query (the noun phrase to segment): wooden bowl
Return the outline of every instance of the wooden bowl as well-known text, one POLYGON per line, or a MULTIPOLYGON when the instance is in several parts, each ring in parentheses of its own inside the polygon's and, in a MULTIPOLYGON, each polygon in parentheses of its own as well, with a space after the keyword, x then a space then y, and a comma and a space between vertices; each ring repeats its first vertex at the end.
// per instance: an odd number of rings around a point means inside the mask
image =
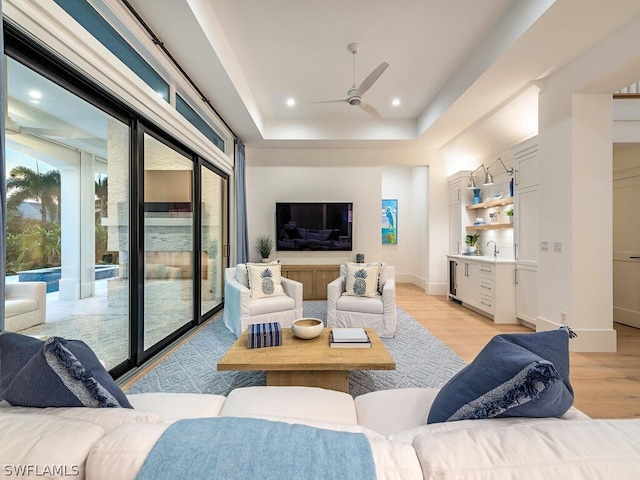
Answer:
POLYGON ((302 318, 295 320, 292 324, 292 329, 293 335, 299 338, 304 339, 310 339, 318 337, 322 332, 324 328, 324 325, 322 321, 316 318, 302 318))

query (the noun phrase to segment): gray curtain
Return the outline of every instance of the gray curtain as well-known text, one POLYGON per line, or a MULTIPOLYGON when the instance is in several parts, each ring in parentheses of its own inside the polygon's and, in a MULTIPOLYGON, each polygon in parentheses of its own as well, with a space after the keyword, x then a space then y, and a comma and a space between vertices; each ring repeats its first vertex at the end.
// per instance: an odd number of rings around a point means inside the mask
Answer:
MULTIPOLYGON (((2 233, 0 236, 0 298, 1 304, 0 313, 0 331, 4 330, 5 308, 5 285, 6 263, 6 184, 5 139, 5 110, 6 106, 5 89, 4 35, 2 22, 0 21, 0 51, 3 55, 0 65, 0 146, 1 151, 0 170, 0 201, 0 222, 2 233)), ((2 0, 0 0, 0 20, 2 16, 2 0)))
POLYGON ((236 145, 235 171, 236 203, 237 207, 236 211, 237 219, 236 223, 237 227, 236 235, 237 241, 237 263, 244 263, 249 260, 248 243, 247 220, 246 193, 245 173, 246 169, 245 164, 245 146, 239 139, 236 145))

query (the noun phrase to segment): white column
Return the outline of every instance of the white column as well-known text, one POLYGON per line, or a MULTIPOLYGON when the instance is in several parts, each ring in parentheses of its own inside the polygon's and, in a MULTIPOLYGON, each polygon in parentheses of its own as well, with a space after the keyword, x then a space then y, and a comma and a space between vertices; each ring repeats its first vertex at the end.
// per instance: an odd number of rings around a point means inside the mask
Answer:
POLYGON ((80 276, 80 184, 80 164, 74 167, 69 166, 61 169, 61 271, 61 278, 59 282, 59 300, 76 300, 80 298, 79 280, 80 276))
POLYGON ((566 323, 579 335, 569 343, 571 351, 612 352, 616 350, 616 332, 613 327, 612 260, 612 106, 610 94, 569 94, 565 85, 555 85, 540 92, 540 115, 539 156, 541 177, 539 187, 540 196, 539 239, 550 242, 548 251, 540 251, 538 277, 538 318, 536 324, 538 331, 554 329, 566 323))
POLYGON ((86 152, 82 152, 81 159, 81 169, 80 176, 81 180, 80 189, 80 298, 87 298, 95 295, 95 184, 95 160, 94 155, 86 152))
POLYGON ((59 300, 76 300, 94 295, 95 291, 95 275, 94 271, 95 259, 95 194, 94 161, 93 155, 82 151, 78 167, 65 168, 61 169, 61 231, 62 269, 59 287, 59 300))
POLYGON ((578 321, 581 332, 575 342, 575 350, 582 348, 586 351, 616 351, 616 332, 613 328, 613 293, 612 232, 613 228, 612 217, 613 208, 612 191, 613 180, 612 137, 613 126, 612 111, 612 96, 607 94, 573 94, 573 122, 572 188, 573 203, 571 215, 573 224, 572 247, 572 281, 573 285, 572 308, 574 319, 578 321), (593 255, 594 248, 602 254, 593 255))

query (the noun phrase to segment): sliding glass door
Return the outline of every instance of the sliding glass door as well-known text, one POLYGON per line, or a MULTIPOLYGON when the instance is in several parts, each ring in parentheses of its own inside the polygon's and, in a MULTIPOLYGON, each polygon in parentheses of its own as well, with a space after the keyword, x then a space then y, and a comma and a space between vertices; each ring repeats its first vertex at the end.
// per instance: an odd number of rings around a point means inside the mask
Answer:
POLYGON ((110 369, 130 359, 129 284, 127 261, 129 250, 129 177, 131 128, 126 121, 96 107, 17 60, 6 56, 7 75, 6 150, 7 225, 6 278, 6 295, 36 300, 38 306, 36 316, 6 307, 5 330, 41 337, 56 336, 81 339, 89 345, 110 369))
POLYGON ((200 167, 201 183, 201 200, 200 205, 201 229, 201 312, 203 316, 211 313, 213 309, 222 305, 223 297, 223 277, 226 258, 223 254, 226 243, 226 216, 222 213, 227 211, 227 179, 208 166, 204 165, 200 167))
POLYGON ((194 168, 192 159, 144 132, 144 340, 144 350, 148 349, 194 319, 193 299, 194 295, 193 280, 194 276, 193 247, 194 240, 193 227, 194 218, 193 187, 194 168))
POLYGON ((137 366, 222 308, 222 277, 227 258, 228 177, 203 158, 161 130, 151 126, 148 120, 71 68, 16 40, 12 31, 7 37, 6 179, 7 203, 6 298, 32 295, 39 308, 36 314, 26 316, 6 305, 5 330, 46 338, 53 335, 85 341, 116 377, 137 366), (35 284, 42 292, 32 293, 30 287, 35 284))

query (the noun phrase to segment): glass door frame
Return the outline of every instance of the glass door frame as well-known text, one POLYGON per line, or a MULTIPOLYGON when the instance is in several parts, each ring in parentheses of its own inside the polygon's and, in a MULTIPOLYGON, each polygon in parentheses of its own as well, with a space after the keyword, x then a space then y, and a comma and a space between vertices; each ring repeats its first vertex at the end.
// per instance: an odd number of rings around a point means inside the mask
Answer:
MULTIPOLYGON (((202 198, 202 180, 201 169, 205 168, 221 178, 225 183, 224 204, 220 206, 221 210, 222 226, 222 232, 221 236, 222 244, 220 249, 221 253, 221 268, 219 273, 221 280, 222 288, 224 288, 224 271, 229 265, 229 209, 230 199, 229 176, 220 169, 208 162, 202 157, 198 156, 196 163, 198 170, 196 177, 198 205, 199 213, 197 217, 198 223, 197 228, 202 232, 202 215, 200 210, 202 198)), ((200 312, 199 319, 199 324, 203 323, 224 308, 224 292, 221 292, 221 302, 208 312, 200 312)), ((202 236, 200 233, 197 237, 199 245, 197 250, 201 250, 201 244, 202 236)), ((197 300, 201 300, 201 296, 199 296, 197 300)))
POLYGON ((3 53, 10 56, 39 74, 69 91, 85 101, 128 126, 130 130, 129 213, 129 305, 128 311, 130 328, 128 342, 129 357, 109 371, 116 378, 132 370, 151 358, 194 327, 209 319, 223 308, 223 302, 202 316, 200 302, 201 248, 201 181, 200 166, 205 167, 223 178, 226 183, 226 205, 221 205, 223 222, 222 275, 229 261, 229 175, 175 139, 135 111, 115 95, 105 90, 46 46, 28 36, 9 21, 3 20, 5 41, 3 53), (193 313, 191 321, 145 351, 143 347, 144 307, 144 183, 143 142, 145 132, 156 139, 181 153, 193 161, 193 228, 194 236, 193 249, 193 313))

